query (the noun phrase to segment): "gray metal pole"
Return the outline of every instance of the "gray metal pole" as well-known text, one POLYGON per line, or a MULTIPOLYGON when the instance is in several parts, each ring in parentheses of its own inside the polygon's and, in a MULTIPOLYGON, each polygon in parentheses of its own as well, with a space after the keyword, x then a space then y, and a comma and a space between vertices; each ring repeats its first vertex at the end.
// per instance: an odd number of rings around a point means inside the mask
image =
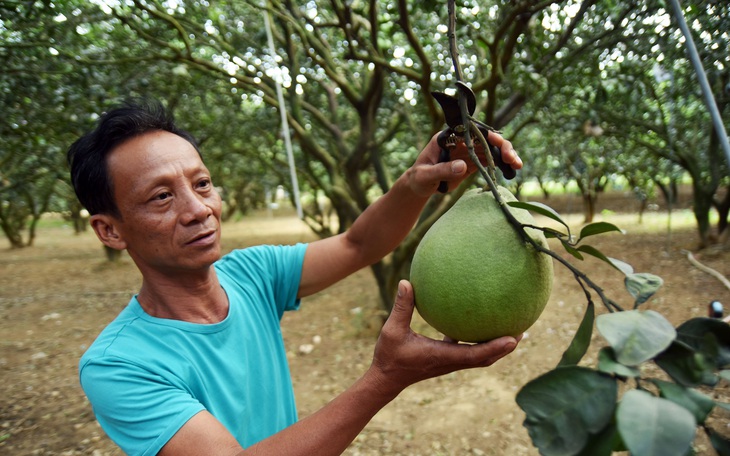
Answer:
MULTIPOLYGON (((289 164, 291 184, 293 191, 297 215, 300 220, 303 219, 303 211, 300 198, 298 182, 294 160, 289 127, 288 123, 286 107, 283 96, 283 92, 281 87, 281 83, 278 79, 276 82, 276 89, 281 119, 282 129, 289 164)), ((274 44, 268 12, 264 11, 263 15, 264 17, 268 43, 272 58, 276 58, 276 52, 274 44)))
POLYGON ((730 143, 719 111, 713 95, 705 72, 695 45, 678 0, 668 0, 673 8, 676 19, 685 38, 686 48, 699 80, 706 104, 710 112, 715 130, 725 154, 728 166, 730 167, 730 143))

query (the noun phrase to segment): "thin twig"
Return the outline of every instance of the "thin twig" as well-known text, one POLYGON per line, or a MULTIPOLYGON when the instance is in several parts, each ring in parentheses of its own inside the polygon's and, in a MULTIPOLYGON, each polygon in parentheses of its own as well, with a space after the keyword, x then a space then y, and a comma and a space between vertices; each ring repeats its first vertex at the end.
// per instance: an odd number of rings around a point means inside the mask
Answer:
MULTIPOLYGON (((623 310, 620 306, 605 295, 602 289, 581 271, 559 255, 544 247, 533 239, 526 231, 523 225, 513 215, 499 193, 492 175, 494 175, 494 162, 489 160, 491 154, 486 140, 475 125, 468 111, 465 96, 458 90, 457 92, 463 124, 469 126, 464 133, 464 140, 470 157, 487 183, 489 188, 508 221, 515 229, 523 239, 539 252, 549 255, 570 270, 584 291, 589 302, 591 302, 591 297, 586 285, 597 294, 608 311, 611 312, 623 310), (482 165, 475 152, 471 134, 472 129, 476 131, 484 146, 490 167, 489 171, 482 165)), ((455 0, 448 0, 448 12, 449 16, 448 29, 449 47, 457 82, 463 82, 462 73, 458 57, 458 51, 456 40, 455 0)))

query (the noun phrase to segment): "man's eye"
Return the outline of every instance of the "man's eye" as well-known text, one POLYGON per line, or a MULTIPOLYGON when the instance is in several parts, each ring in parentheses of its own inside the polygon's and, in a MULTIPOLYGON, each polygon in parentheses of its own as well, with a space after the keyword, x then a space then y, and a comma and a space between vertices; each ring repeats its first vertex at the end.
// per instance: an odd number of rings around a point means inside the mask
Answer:
POLYGON ((155 199, 160 200, 164 200, 170 197, 172 193, 166 192, 162 193, 161 193, 155 197, 155 199))
POLYGON ((199 180, 198 187, 201 188, 206 188, 210 186, 211 186, 211 181, 208 179, 204 179, 200 181, 199 180))

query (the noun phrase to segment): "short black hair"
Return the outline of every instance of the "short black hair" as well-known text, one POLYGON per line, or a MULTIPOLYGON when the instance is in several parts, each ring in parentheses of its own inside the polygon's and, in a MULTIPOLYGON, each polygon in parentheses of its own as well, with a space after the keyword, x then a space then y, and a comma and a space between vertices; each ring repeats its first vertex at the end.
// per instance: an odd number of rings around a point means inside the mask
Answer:
POLYGON ((110 152, 126 141, 151 131, 166 131, 179 136, 186 140, 200 153, 197 143, 191 134, 177 127, 172 116, 158 100, 127 100, 120 106, 105 113, 100 117, 96 127, 79 138, 68 148, 67 159, 70 169, 72 186, 80 202, 91 214, 107 214, 120 217, 121 215, 114 199, 113 183, 108 170, 107 160, 110 152))

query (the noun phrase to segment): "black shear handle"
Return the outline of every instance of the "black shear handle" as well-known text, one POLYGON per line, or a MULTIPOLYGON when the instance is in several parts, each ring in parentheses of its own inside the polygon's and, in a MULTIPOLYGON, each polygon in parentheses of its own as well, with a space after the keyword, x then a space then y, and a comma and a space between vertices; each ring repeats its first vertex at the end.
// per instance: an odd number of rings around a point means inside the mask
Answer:
MULTIPOLYGON (((451 160, 450 155, 450 150, 447 141, 448 137, 452 135, 453 131, 449 128, 441 132, 437 138, 437 142, 440 148, 439 163, 447 162, 451 160)), ((440 181, 438 188, 438 192, 443 193, 448 193, 448 183, 445 181, 440 181)))
MULTIPOLYGON (((497 147, 488 141, 488 130, 481 128, 480 129, 486 141, 496 167, 498 167, 502 173, 505 179, 510 180, 516 177, 516 171, 502 160, 501 150, 497 147)), ((453 133, 453 129, 449 128, 440 133, 436 140, 440 147, 439 162, 440 163, 451 161, 449 145, 447 145, 447 140, 453 133)), ((438 191, 445 194, 448 190, 448 183, 444 181, 439 182, 438 191)))

